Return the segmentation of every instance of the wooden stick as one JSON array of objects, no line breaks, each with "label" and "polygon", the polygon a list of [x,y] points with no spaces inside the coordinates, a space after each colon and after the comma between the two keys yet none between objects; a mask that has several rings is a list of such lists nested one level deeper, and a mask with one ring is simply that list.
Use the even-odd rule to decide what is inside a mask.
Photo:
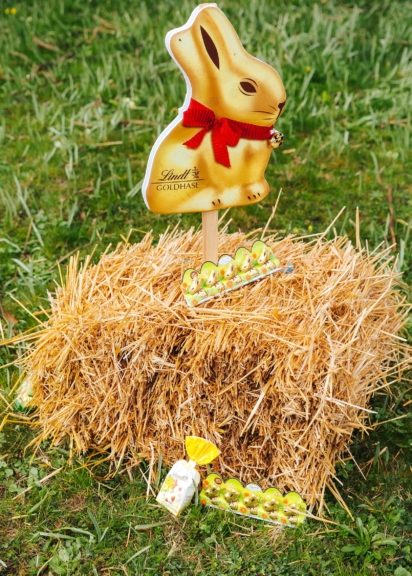
[{"label": "wooden stick", "polygon": [[218,259],[218,210],[215,211],[203,212],[202,217],[203,250],[204,261],[211,261],[217,265]]}]

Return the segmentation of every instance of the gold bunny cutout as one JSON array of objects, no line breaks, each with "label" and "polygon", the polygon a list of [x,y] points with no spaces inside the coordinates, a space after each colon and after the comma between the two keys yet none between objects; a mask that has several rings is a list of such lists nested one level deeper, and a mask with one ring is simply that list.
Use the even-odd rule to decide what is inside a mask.
[{"label": "gold bunny cutout", "polygon": [[202,4],[195,9],[185,25],[170,31],[166,37],[167,49],[182,71],[187,85],[186,99],[176,118],[159,136],[151,152],[142,189],[143,197],[149,209],[159,213],[205,212],[229,207],[253,204],[263,199],[270,191],[264,175],[272,149],[278,147],[282,140],[280,133],[273,128],[286,102],[286,93],[279,75],[271,66],[247,53],[232,25],[216,4]]}]

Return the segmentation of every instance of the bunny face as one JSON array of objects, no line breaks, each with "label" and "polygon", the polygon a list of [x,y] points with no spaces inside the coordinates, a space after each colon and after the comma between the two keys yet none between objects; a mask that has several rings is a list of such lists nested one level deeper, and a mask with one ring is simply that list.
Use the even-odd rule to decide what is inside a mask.
[{"label": "bunny face", "polygon": [[241,268],[242,271],[246,271],[250,269],[252,264],[251,256],[248,253],[245,257],[243,262]]},{"label": "bunny face", "polygon": [[195,293],[199,290],[200,284],[199,276],[198,276],[197,272],[193,272],[192,275],[192,280],[190,285],[188,289],[188,291],[190,294],[194,294]]},{"label": "bunny face", "polygon": [[214,286],[218,281],[218,267],[211,262],[205,262],[201,268],[200,277],[200,282],[204,288],[209,288]]},{"label": "bunny face", "polygon": [[223,272],[223,276],[225,280],[233,278],[236,274],[237,271],[236,270],[235,262],[233,261],[231,261],[224,267]]},{"label": "bunny face", "polygon": [[235,258],[240,272],[245,272],[250,270],[253,264],[251,255],[249,251],[244,248],[240,248],[236,251]]},{"label": "bunny face", "polygon": [[199,6],[192,16],[194,20],[189,27],[185,26],[171,31],[166,38],[167,45],[173,57],[182,69],[192,88],[192,97],[214,111],[217,117],[223,117],[260,126],[273,126],[282,111],[286,101],[285,89],[278,73],[269,65],[248,54],[243,47],[237,34],[226,16],[213,4]]},{"label": "bunny face", "polygon": [[268,247],[261,241],[257,241],[254,243],[253,250],[253,258],[256,260],[257,264],[261,265],[267,262],[270,256],[270,251]]},{"label": "bunny face", "polygon": [[182,288],[185,293],[193,294],[198,291],[200,283],[198,273],[193,269],[191,268],[186,270],[183,276],[182,283]]},{"label": "bunny face", "polygon": [[269,254],[268,253],[267,249],[265,248],[262,252],[258,259],[258,263],[261,264],[263,264],[267,262]]}]

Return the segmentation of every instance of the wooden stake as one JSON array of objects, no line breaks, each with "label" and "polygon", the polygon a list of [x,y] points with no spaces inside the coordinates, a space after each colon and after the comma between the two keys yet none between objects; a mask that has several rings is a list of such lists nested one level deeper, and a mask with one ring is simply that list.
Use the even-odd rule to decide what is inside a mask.
[{"label": "wooden stake", "polygon": [[218,259],[218,210],[215,211],[203,212],[202,217],[203,250],[204,261],[211,261],[217,265]]}]

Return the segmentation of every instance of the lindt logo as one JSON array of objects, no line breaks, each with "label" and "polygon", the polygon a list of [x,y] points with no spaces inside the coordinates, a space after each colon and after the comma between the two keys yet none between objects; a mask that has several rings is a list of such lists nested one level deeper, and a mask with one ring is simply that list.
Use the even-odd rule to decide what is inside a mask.
[{"label": "lindt logo", "polygon": [[174,168],[166,169],[161,172],[160,176],[156,182],[152,182],[156,185],[157,190],[169,190],[192,189],[199,188],[199,183],[204,179],[200,178],[200,170],[195,165],[195,167],[187,169],[181,172],[175,172]]}]

